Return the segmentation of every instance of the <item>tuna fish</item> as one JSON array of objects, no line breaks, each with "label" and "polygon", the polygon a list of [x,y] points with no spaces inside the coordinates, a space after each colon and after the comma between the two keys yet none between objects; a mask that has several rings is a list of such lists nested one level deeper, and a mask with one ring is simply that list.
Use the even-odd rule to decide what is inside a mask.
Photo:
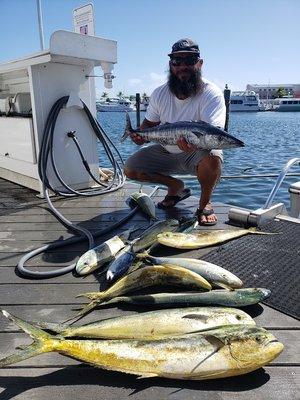
[{"label": "tuna fish", "polygon": [[274,360],[282,351],[284,347],[273,335],[264,329],[251,325],[231,325],[202,332],[177,337],[154,340],[133,340],[129,339],[119,340],[84,340],[66,339],[52,335],[30,324],[3,311],[4,315],[15,323],[33,338],[33,343],[19,350],[14,354],[0,360],[0,367],[5,367],[43,353],[52,352],[57,352],[95,366],[110,370],[133,374],[143,377],[163,377],[167,378],[199,380],[221,378],[244,374],[255,370]]},{"label": "tuna fish", "polygon": [[114,260],[109,264],[108,269],[106,275],[106,280],[108,281],[112,281],[117,279],[124,275],[128,270],[135,258],[135,254],[132,251],[132,245],[130,244],[126,246],[116,255],[116,256]]},{"label": "tuna fish", "polygon": [[145,130],[134,130],[131,125],[130,117],[126,113],[126,125],[125,132],[120,141],[124,141],[131,133],[135,133],[141,136],[146,141],[158,143],[164,145],[176,145],[178,140],[183,137],[188,143],[194,145],[200,149],[223,149],[239,147],[243,147],[244,143],[240,140],[230,135],[223,130],[219,128],[202,121],[197,122],[185,121],[178,121],[180,122],[162,124]]}]

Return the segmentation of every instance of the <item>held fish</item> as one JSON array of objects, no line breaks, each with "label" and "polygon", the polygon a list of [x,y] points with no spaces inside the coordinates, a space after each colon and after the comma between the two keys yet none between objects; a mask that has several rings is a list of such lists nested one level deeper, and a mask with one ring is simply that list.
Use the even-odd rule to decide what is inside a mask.
[{"label": "held fish", "polygon": [[183,137],[187,142],[201,149],[223,149],[239,147],[244,147],[244,143],[240,140],[230,135],[223,130],[219,128],[202,121],[197,122],[185,121],[178,121],[180,122],[162,124],[145,130],[133,130],[129,116],[126,112],[126,126],[125,131],[121,139],[121,143],[132,133],[136,133],[142,137],[146,141],[158,143],[162,145],[176,145],[178,140]]},{"label": "held fish", "polygon": [[156,213],[155,204],[151,197],[144,193],[140,190],[139,192],[136,192],[130,195],[130,199],[136,203],[141,209],[144,213],[148,215],[151,219],[156,220]]},{"label": "held fish", "polygon": [[190,233],[170,232],[165,232],[157,235],[157,242],[166,246],[181,249],[197,249],[205,247],[213,246],[249,234],[254,234],[271,235],[274,233],[271,233],[256,231],[254,227],[249,229],[234,229],[218,230],[202,231]]},{"label": "held fish", "polygon": [[156,305],[170,307],[198,305],[206,305],[232,307],[241,307],[256,304],[270,296],[270,290],[263,288],[247,288],[243,289],[237,289],[229,291],[224,289],[211,290],[210,292],[190,293],[189,292],[183,293],[161,293],[145,295],[126,296],[116,297],[102,304],[113,304],[120,303],[150,306]]},{"label": "held fish", "polygon": [[167,230],[168,231],[172,231],[170,232],[177,230],[179,223],[176,219],[167,219],[169,220],[158,221],[153,224],[147,229],[143,232],[141,236],[136,240],[132,247],[134,253],[144,250],[151,246],[155,243],[157,242],[157,235]]},{"label": "held fish", "polygon": [[115,255],[126,245],[126,242],[130,236],[131,230],[127,230],[121,234],[115,236],[96,247],[89,250],[80,257],[77,262],[75,269],[78,275],[85,275],[89,274],[103,266],[104,264],[109,262],[114,259]]},{"label": "held fish", "polygon": [[188,269],[198,273],[207,280],[213,285],[225,288],[239,288],[243,286],[243,282],[239,278],[229,271],[219,266],[202,260],[186,258],[160,257],[156,257],[149,255],[146,251],[146,253],[139,254],[136,256],[140,259],[145,259],[150,262],[154,264],[164,265],[165,264],[173,265],[177,265]]},{"label": "held fish", "polygon": [[62,337],[68,338],[73,337],[82,338],[101,339],[105,338],[114,339],[150,339],[155,340],[163,337],[180,336],[186,334],[215,328],[226,325],[255,325],[254,320],[247,314],[239,309],[219,307],[192,307],[188,308],[169,309],[139,313],[133,315],[111,318],[79,326],[64,326],[59,324],[47,323],[38,323],[39,328],[46,329],[58,334]]},{"label": "held fish", "polygon": [[117,279],[124,275],[128,270],[135,258],[135,254],[132,251],[132,246],[133,245],[129,244],[119,251],[114,260],[109,264],[108,269],[106,273],[106,280],[108,281],[112,281]]},{"label": "held fish", "polygon": [[131,291],[159,285],[184,285],[199,289],[210,290],[211,286],[208,281],[201,277],[200,275],[186,269],[179,267],[165,265],[165,266],[155,265],[157,266],[147,266],[140,268],[121,278],[105,291],[86,293],[76,297],[81,297],[81,296],[89,298],[92,302],[84,307],[75,317],[69,320],[74,320],[80,318],[98,305],[115,297]]},{"label": "held fish", "polygon": [[51,335],[32,325],[3,311],[4,315],[15,323],[33,338],[33,343],[18,351],[14,354],[0,360],[0,367],[4,367],[27,359],[43,353],[52,352],[57,352],[95,366],[110,370],[133,374],[143,377],[163,377],[167,378],[199,380],[221,378],[244,374],[255,370],[274,360],[282,351],[284,347],[273,335],[264,329],[252,325],[248,326],[230,325],[205,332],[170,338],[155,340],[82,340],[66,339]]}]

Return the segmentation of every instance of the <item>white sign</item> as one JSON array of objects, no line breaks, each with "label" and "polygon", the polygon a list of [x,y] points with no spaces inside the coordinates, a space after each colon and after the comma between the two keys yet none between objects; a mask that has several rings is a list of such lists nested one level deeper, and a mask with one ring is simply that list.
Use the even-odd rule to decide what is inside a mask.
[{"label": "white sign", "polygon": [[77,8],[73,10],[73,15],[74,31],[77,33],[86,35],[95,36],[94,17],[94,13],[93,4],[88,4]]}]

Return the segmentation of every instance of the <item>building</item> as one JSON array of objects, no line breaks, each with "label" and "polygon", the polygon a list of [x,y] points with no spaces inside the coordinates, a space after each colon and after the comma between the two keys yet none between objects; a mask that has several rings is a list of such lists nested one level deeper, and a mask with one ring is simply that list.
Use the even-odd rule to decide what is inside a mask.
[{"label": "building", "polygon": [[254,91],[257,94],[259,94],[260,99],[270,99],[278,97],[277,93],[279,88],[283,88],[285,91],[285,95],[288,96],[300,98],[300,84],[267,84],[263,85],[253,84],[247,84],[246,89],[250,91]]}]

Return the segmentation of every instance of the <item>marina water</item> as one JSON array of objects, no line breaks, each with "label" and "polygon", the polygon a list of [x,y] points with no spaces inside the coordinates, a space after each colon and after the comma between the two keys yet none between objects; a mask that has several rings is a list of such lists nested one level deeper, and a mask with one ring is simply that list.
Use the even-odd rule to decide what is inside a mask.
[{"label": "marina water", "polygon": [[[251,112],[245,113],[237,112],[230,114],[229,133],[245,142],[245,148],[224,150],[224,162],[222,176],[235,175],[279,174],[281,170],[289,159],[300,156],[300,112]],[[263,206],[276,180],[276,177],[232,179],[222,179],[214,191],[212,200],[232,205],[253,209]],[[128,138],[122,145],[119,140],[125,128],[125,114],[121,112],[98,113],[98,119],[105,131],[116,145],[124,160],[140,148]],[[289,201],[288,189],[290,184],[300,180],[300,176],[286,177],[273,202],[284,202],[288,209]],[[197,178],[184,178],[185,185],[191,188],[194,195],[200,196],[200,189]],[[109,166],[108,161],[103,159],[99,153],[100,166]],[[130,116],[133,126],[136,122],[136,113],[131,111]],[[293,166],[289,172],[300,173],[300,166]],[[145,113],[141,113],[142,122]]]}]

